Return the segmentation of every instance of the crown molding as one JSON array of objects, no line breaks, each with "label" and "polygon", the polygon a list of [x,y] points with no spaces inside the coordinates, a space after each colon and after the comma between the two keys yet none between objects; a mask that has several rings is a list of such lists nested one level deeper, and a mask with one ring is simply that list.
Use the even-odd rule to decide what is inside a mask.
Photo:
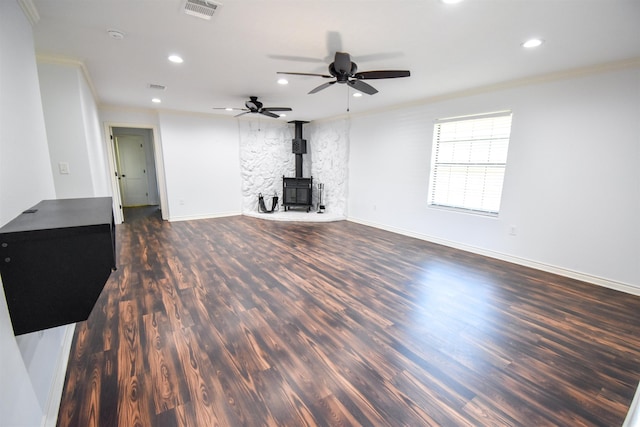
[{"label": "crown molding", "polygon": [[32,27],[36,25],[40,21],[40,16],[35,5],[32,0],[18,0],[18,4],[19,4]]},{"label": "crown molding", "polygon": [[554,72],[528,77],[498,83],[469,89],[444,95],[431,97],[423,100],[423,103],[431,103],[456,98],[471,96],[484,93],[550,82],[610,72],[627,69],[640,67],[640,57],[636,57],[623,60],[598,64]]}]

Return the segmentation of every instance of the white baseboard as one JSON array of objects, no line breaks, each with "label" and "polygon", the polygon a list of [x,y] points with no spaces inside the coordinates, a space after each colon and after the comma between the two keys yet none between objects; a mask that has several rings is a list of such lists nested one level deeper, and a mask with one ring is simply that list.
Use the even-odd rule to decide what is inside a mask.
[{"label": "white baseboard", "polygon": [[67,325],[59,354],[55,372],[43,417],[42,427],[56,427],[58,415],[61,400],[72,343],[76,324]]},{"label": "white baseboard", "polygon": [[594,284],[633,295],[640,296],[640,287],[572,270],[511,255],[485,249],[417,233],[407,230],[367,221],[354,218],[348,218],[348,221],[372,227],[423,240],[461,250],[505,261],[524,266],[570,278]]}]

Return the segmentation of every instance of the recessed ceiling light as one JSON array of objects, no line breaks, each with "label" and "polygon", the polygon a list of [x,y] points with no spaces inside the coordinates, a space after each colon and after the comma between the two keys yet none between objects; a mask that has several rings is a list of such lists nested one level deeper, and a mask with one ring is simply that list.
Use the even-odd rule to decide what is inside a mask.
[{"label": "recessed ceiling light", "polygon": [[358,92],[356,92],[351,96],[356,97],[362,97],[362,93]]},{"label": "recessed ceiling light", "polygon": [[534,48],[539,46],[543,44],[543,40],[535,38],[532,38],[522,43],[522,46],[526,48]]},{"label": "recessed ceiling light", "polygon": [[161,103],[161,99],[157,98],[153,98],[152,101],[154,103]]},{"label": "recessed ceiling light", "polygon": [[280,116],[278,117],[286,117],[286,114],[282,113],[278,115]]},{"label": "recessed ceiling light", "polygon": [[288,84],[288,80],[284,78],[281,78],[277,80],[277,83],[281,85],[286,85]]},{"label": "recessed ceiling light", "polygon": [[118,30],[113,29],[109,29],[108,31],[107,29],[107,34],[113,39],[120,40],[124,39],[125,35],[124,33]]},{"label": "recessed ceiling light", "polygon": [[233,111],[233,108],[229,107],[225,108],[226,111]]},{"label": "recessed ceiling light", "polygon": [[441,0],[442,3],[447,4],[456,4],[461,2],[464,0]]},{"label": "recessed ceiling light", "polygon": [[182,58],[180,56],[176,55],[170,55],[168,58],[168,60],[174,63],[182,63],[184,62]]}]

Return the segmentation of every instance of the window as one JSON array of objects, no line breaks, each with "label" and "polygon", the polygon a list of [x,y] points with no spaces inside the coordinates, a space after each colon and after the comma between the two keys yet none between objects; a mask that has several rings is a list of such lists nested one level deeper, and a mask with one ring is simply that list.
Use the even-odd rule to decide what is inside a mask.
[{"label": "window", "polygon": [[428,199],[431,206],[441,206],[497,215],[499,210],[506,164],[511,125],[511,111],[488,114],[437,120],[434,129],[432,164]]}]

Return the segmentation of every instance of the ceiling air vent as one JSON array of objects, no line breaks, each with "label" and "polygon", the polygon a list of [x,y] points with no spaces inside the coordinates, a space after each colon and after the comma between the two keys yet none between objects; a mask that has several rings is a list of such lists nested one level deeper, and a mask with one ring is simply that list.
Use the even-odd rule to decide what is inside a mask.
[{"label": "ceiling air vent", "polygon": [[151,89],[161,90],[165,90],[166,88],[166,86],[159,84],[155,84],[151,83],[147,86]]},{"label": "ceiling air vent", "polygon": [[186,14],[197,17],[203,19],[210,20],[213,15],[222,4],[220,3],[209,0],[186,0],[184,10]]}]

